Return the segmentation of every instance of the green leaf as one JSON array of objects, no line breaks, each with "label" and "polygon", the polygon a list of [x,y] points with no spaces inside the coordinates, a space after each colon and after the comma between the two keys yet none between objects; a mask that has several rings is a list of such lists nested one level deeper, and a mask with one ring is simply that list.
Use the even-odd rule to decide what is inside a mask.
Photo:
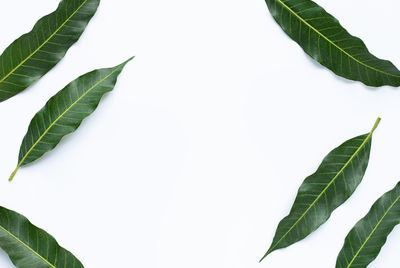
[{"label": "green leaf", "polygon": [[54,12],[42,18],[36,23],[31,32],[23,35],[13,42],[3,53],[0,57],[0,102],[7,100],[25,89],[38,80],[50,70],[63,58],[67,51],[79,38],[96,11],[99,4],[100,0],[63,0]]},{"label": "green leaf", "polygon": [[360,81],[367,85],[376,87],[386,85],[400,87],[400,72],[391,62],[379,59],[370,53],[362,40],[349,34],[340,24],[337,19],[328,13],[321,7],[314,2],[309,0],[266,0],[269,10],[276,21],[289,36],[302,47],[307,54],[324,66],[328,68],[338,75],[353,80]]},{"label": "green leaf", "polygon": [[277,229],[272,243],[269,249],[261,261],[272,252],[278,249],[287,247],[303,239],[317,229],[328,220],[332,212],[349,198],[355,190],[361,181],[368,165],[371,146],[372,135],[380,121],[379,117],[370,133],[353,138],[345,142],[341,145],[333,150],[325,157],[315,173],[306,178],[300,187],[296,198],[289,215],[280,222]]},{"label": "green leaf", "polygon": [[30,223],[28,219],[21,215],[15,212],[2,207],[0,207],[0,246],[9,256],[14,265],[18,268],[62,268],[82,268],[84,267],[80,261],[68,251],[61,247],[51,235]]},{"label": "green leaf", "polygon": [[337,258],[336,268],[354,268],[352,267],[362,268],[367,267],[378,255],[381,249],[385,243],[388,236],[396,225],[400,224],[400,182],[395,187],[395,188],[381,196],[374,204],[368,214],[354,226],[345,239],[344,245]]},{"label": "green leaf", "polygon": [[30,124],[27,132],[22,142],[20,150],[18,164],[15,170],[12,174],[9,180],[11,181],[20,167],[28,164],[40,158],[42,155],[51,150],[60,142],[63,137],[73,132],[80,126],[81,122],[95,110],[104,94],[113,90],[119,75],[124,67],[131,59],[115,67],[95,70],[80,77],[73,81],[55,95],[51,97],[44,107],[35,115]]}]

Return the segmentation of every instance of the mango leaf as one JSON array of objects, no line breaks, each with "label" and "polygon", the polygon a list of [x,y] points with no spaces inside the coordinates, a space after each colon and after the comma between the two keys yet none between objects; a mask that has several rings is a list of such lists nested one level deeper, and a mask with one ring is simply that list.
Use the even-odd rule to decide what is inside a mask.
[{"label": "mango leaf", "polygon": [[57,64],[64,56],[69,48],[78,40],[92,17],[95,13],[99,4],[100,0],[63,0],[54,12],[42,18],[36,23],[31,32],[23,35],[16,40],[7,48],[0,57],[0,102],[7,100],[25,89],[38,80]]},{"label": "mango leaf", "polygon": [[349,198],[355,190],[361,181],[368,165],[371,146],[372,135],[380,121],[379,117],[370,133],[353,138],[345,142],[341,145],[333,150],[325,157],[315,173],[306,178],[300,187],[297,196],[290,212],[288,216],[281,220],[276,231],[275,236],[271,245],[267,252],[263,257],[261,261],[272,252],[278,249],[287,247],[303,239],[317,229],[328,220],[332,212]]},{"label": "mango leaf", "polygon": [[351,268],[355,267],[360,268],[365,268],[377,257],[381,249],[385,243],[388,236],[396,225],[400,224],[400,182],[395,187],[395,188],[385,194],[376,201],[366,216],[362,219],[354,226],[345,239],[344,245],[337,258],[336,268]]},{"label": "mango leaf", "polygon": [[82,268],[84,267],[80,261],[71,253],[60,246],[52,236],[43,230],[35,226],[25,217],[15,212],[2,207],[0,207],[0,246],[9,256],[14,265],[18,268],[62,268]]},{"label": "mango leaf", "polygon": [[376,87],[386,85],[400,87],[400,72],[391,62],[379,59],[370,53],[362,40],[349,34],[340,24],[337,19],[328,13],[321,7],[314,2],[309,0],[266,0],[269,10],[276,21],[289,36],[302,47],[305,52],[315,60],[338,75],[353,80],[360,81],[367,85]]},{"label": "mango leaf", "polygon": [[55,95],[51,97],[44,107],[35,115],[30,124],[27,132],[22,142],[20,150],[18,164],[11,176],[9,180],[11,181],[20,167],[28,164],[36,160],[46,153],[54,148],[61,140],[65,136],[73,132],[80,126],[81,122],[95,110],[104,94],[113,90],[119,75],[124,67],[131,59],[115,67],[95,70],[80,77],[73,81]]}]

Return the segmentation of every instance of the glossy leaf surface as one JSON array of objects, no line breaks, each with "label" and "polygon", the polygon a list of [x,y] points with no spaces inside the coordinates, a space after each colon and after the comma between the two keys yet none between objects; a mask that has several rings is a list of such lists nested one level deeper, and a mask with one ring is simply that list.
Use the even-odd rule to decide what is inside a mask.
[{"label": "glossy leaf surface", "polygon": [[59,62],[63,58],[67,51],[79,38],[96,11],[100,0],[63,0],[54,12],[42,18],[36,23],[31,32],[23,35],[12,43],[3,53],[0,57],[0,102],[8,99],[21,92],[43,76]]},{"label": "glossy leaf surface", "polygon": [[17,167],[10,178],[11,181],[19,167],[26,165],[40,158],[42,155],[51,150],[60,142],[63,137],[75,131],[80,125],[83,119],[90,115],[97,107],[103,95],[112,90],[116,84],[117,78],[126,64],[130,59],[129,60],[113,68],[99,69],[88,73],[78,78],[72,82],[50,99],[42,109],[35,115],[30,124],[21,145]]},{"label": "glossy leaf surface", "polygon": [[82,268],[84,267],[81,262],[68,251],[61,247],[53,237],[43,230],[31,224],[27,218],[15,212],[2,207],[0,207],[0,246],[9,256],[14,265],[18,268]]},{"label": "glossy leaf surface", "polygon": [[345,142],[333,150],[325,157],[315,173],[306,178],[299,189],[294,203],[288,216],[281,220],[276,231],[272,244],[263,259],[272,252],[278,249],[287,247],[305,238],[327,221],[334,210],[348,199],[355,190],[361,181],[367,168],[370,152],[372,135],[380,120],[379,118],[370,133],[353,138]]},{"label": "glossy leaf surface", "polygon": [[336,268],[365,268],[377,257],[381,249],[385,243],[388,236],[396,225],[400,224],[400,182],[394,189],[386,193],[375,202],[368,214],[355,225],[346,238],[344,245],[337,259]]},{"label": "glossy leaf surface", "polygon": [[377,58],[369,52],[362,40],[349,34],[340,24],[335,18],[314,2],[309,0],[266,0],[269,10],[276,21],[289,36],[300,45],[307,54],[324,66],[328,68],[338,75],[353,80],[360,81],[367,85],[376,87],[386,85],[400,87],[400,72],[391,62]]}]

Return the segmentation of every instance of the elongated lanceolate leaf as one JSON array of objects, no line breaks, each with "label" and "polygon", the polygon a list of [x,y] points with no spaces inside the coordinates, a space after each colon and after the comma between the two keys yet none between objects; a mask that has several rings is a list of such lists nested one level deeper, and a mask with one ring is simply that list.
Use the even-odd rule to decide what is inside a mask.
[{"label": "elongated lanceolate leaf", "polygon": [[400,87],[400,72],[391,62],[379,59],[370,53],[362,40],[349,34],[332,15],[328,14],[324,9],[312,1],[308,0],[266,0],[269,9],[275,20],[289,36],[301,46],[306,53],[321,64],[328,68],[338,75],[353,80],[360,81],[369,86],[380,86],[387,85]]},{"label": "elongated lanceolate leaf", "polygon": [[336,268],[365,268],[377,257],[381,249],[385,243],[388,236],[396,225],[400,224],[400,183],[398,183],[395,188],[385,194],[376,201],[367,215],[356,224],[347,236],[343,247],[337,259]]},{"label": "elongated lanceolate leaf", "polygon": [[0,57],[0,102],[8,99],[21,92],[43,76],[59,62],[63,58],[67,51],[80,37],[88,23],[95,13],[99,4],[100,0],[62,0],[59,5],[56,11],[40,19],[29,33],[23,35],[12,43],[3,53]]},{"label": "elongated lanceolate leaf", "polygon": [[10,182],[19,168],[36,160],[46,153],[54,148],[61,140],[65,136],[75,131],[80,125],[83,119],[90,115],[97,107],[104,94],[114,89],[118,77],[124,67],[132,58],[127,61],[113,68],[99,69],[88,73],[78,78],[69,84],[50,99],[42,109],[35,115],[30,124],[21,145],[17,167],[10,177]]},{"label": "elongated lanceolate leaf", "polygon": [[318,228],[329,219],[332,212],[349,198],[362,180],[368,164],[370,152],[372,135],[379,123],[379,118],[370,133],[356,137],[345,142],[341,145],[333,150],[325,157],[315,173],[305,179],[303,183],[300,187],[296,198],[289,215],[280,222],[277,229],[272,243],[269,249],[262,259],[272,252],[278,249],[287,247],[296,242],[302,240]]},{"label": "elongated lanceolate leaf", "polygon": [[82,268],[84,267],[81,262],[68,251],[61,247],[53,237],[43,230],[33,225],[23,216],[15,212],[2,207],[0,207],[0,246],[9,256],[14,265],[18,268]]}]

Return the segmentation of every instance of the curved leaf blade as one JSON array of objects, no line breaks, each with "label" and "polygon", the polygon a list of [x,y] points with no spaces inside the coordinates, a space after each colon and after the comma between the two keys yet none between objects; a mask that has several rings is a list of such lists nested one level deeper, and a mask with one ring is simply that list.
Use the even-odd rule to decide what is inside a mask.
[{"label": "curved leaf blade", "polygon": [[49,151],[56,147],[63,137],[73,132],[80,126],[81,122],[95,110],[104,94],[113,90],[119,75],[124,67],[131,59],[115,67],[95,70],[81,76],[69,84],[55,95],[51,97],[44,107],[35,115],[30,124],[21,145],[17,167],[9,179],[11,181],[20,167],[28,164],[36,160]]},{"label": "curved leaf blade", "polygon": [[0,246],[9,256],[14,265],[18,268],[54,268],[69,267],[82,268],[84,267],[80,261],[71,253],[60,246],[52,236],[43,230],[35,226],[25,217],[15,212],[0,206]]},{"label": "curved leaf blade", "polygon": [[340,24],[337,19],[328,13],[321,7],[311,0],[266,0],[269,9],[275,20],[281,27],[294,41],[298,43],[309,56],[338,75],[351,80],[360,81],[366,85],[376,87],[386,85],[394,86],[396,87],[400,86],[400,71],[389,61],[380,59],[371,54],[362,40],[349,34]]},{"label": "curved leaf blade", "polygon": [[100,0],[63,0],[54,12],[42,18],[36,23],[31,32],[23,35],[13,42],[3,53],[0,57],[0,102],[4,101],[14,96],[22,91],[38,80],[54,67],[65,55],[69,48],[79,39],[89,22],[96,12],[99,4]]},{"label": "curved leaf blade", "polygon": [[366,216],[357,223],[348,234],[345,240],[344,245],[337,258],[336,268],[351,268],[355,267],[360,268],[365,268],[377,257],[381,249],[386,242],[388,236],[396,225],[400,224],[400,182],[395,187],[395,188],[381,196],[374,204]]},{"label": "curved leaf blade", "polygon": [[303,239],[320,227],[324,223],[328,220],[332,212],[349,198],[356,189],[363,177],[368,165],[372,136],[380,121],[379,117],[370,133],[353,138],[345,142],[333,150],[325,157],[315,173],[306,178],[299,189],[294,203],[288,216],[281,220],[276,231],[273,241],[267,252],[263,257],[261,261],[272,252],[278,249],[287,247]]}]

